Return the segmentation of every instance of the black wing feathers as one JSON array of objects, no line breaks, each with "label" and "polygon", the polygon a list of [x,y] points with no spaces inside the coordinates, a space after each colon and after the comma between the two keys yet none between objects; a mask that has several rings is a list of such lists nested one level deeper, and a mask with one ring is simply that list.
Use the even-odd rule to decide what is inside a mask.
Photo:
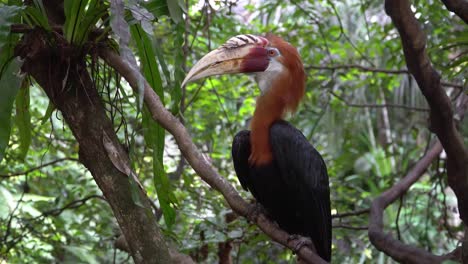
[{"label": "black wing feathers", "polygon": [[273,125],[270,131],[270,140],[275,161],[280,171],[277,175],[283,177],[289,188],[296,192],[291,194],[297,197],[297,204],[295,209],[301,213],[304,220],[302,228],[303,235],[307,235],[311,237],[315,245],[320,256],[330,262],[331,254],[331,221],[330,196],[328,176],[326,166],[321,156],[318,152],[307,140],[301,132],[285,121],[279,121]]},{"label": "black wing feathers", "polygon": [[250,154],[251,150],[250,141],[250,131],[244,130],[236,134],[233,141],[232,147],[232,151],[233,161],[236,173],[239,180],[242,186],[245,190],[249,190],[248,177],[250,169],[248,163],[248,158]]},{"label": "black wing feathers", "polygon": [[331,258],[331,223],[330,200],[327,170],[324,161],[320,155],[307,140],[300,131],[284,121],[279,121],[274,124],[270,130],[270,140],[274,159],[271,165],[259,167],[249,167],[248,158],[250,154],[250,131],[241,131],[235,136],[232,149],[234,165],[239,180],[244,189],[250,190],[259,203],[263,205],[274,220],[285,230],[291,234],[297,234],[310,237],[314,243],[319,255],[329,262]]}]

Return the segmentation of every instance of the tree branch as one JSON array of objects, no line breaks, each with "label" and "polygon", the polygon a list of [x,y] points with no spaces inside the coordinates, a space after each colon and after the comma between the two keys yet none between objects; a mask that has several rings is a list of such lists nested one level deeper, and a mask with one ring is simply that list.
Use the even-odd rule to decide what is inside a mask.
[{"label": "tree branch", "polygon": [[335,224],[334,223],[333,228],[338,228],[354,230],[359,231],[364,230],[368,230],[368,227],[366,226],[355,226],[344,224]]},{"label": "tree branch", "polygon": [[411,263],[439,263],[447,258],[436,256],[422,249],[417,248],[413,246],[406,245],[400,241],[395,239],[389,234],[385,234],[383,230],[383,215],[384,209],[407,191],[423,174],[433,161],[442,151],[442,147],[439,141],[437,141],[420,161],[409,171],[407,175],[392,187],[383,193],[373,201],[370,209],[369,222],[369,239],[375,247],[390,256],[398,262]]},{"label": "tree branch", "polygon": [[[251,206],[244,200],[227,180],[219,175],[215,168],[204,158],[193,142],[189,134],[183,124],[165,108],[159,98],[150,86],[145,79],[144,100],[146,105],[152,114],[152,118],[173,135],[183,155],[199,176],[213,188],[222,194],[232,209],[238,214],[246,217]],[[116,53],[107,49],[100,49],[100,56],[112,67],[119,72],[136,92],[138,92],[138,74]],[[260,214],[254,221],[261,230],[275,241],[293,250],[296,245],[293,240],[288,240],[289,234],[281,229],[264,215]],[[300,258],[310,263],[327,263],[308,247],[302,247],[298,253]]]},{"label": "tree branch", "polygon": [[[79,160],[90,172],[109,204],[119,225],[127,240],[135,263],[145,263],[156,258],[161,263],[169,263],[170,259],[169,253],[161,232],[150,209],[148,198],[142,190],[133,191],[127,175],[116,168],[103,144],[103,135],[107,134],[111,143],[122,157],[129,163],[127,154],[120,144],[112,123],[105,111],[101,98],[87,69],[87,64],[80,49],[65,42],[65,40],[54,35],[45,36],[43,30],[38,29],[26,33],[15,48],[15,54],[24,59],[22,71],[33,77],[61,113],[65,121],[79,144]],[[137,196],[143,206],[137,204],[134,200]],[[64,89],[63,82],[66,78],[67,84]],[[53,0],[46,2],[51,5]]]},{"label": "tree branch", "polygon": [[313,69],[320,70],[338,70],[343,69],[347,70],[352,69],[356,69],[360,71],[371,72],[376,73],[397,74],[409,74],[408,70],[401,69],[401,70],[386,69],[382,69],[373,67],[369,67],[357,64],[343,64],[341,65],[325,65],[327,66],[311,65],[305,66],[306,71],[307,70]]},{"label": "tree branch", "polygon": [[28,174],[33,171],[36,170],[64,161],[74,161],[79,162],[79,160],[75,158],[65,157],[67,158],[63,158],[59,159],[46,163],[40,165],[29,169],[25,171],[21,172],[17,172],[6,174],[0,174],[0,178],[6,178],[23,175]]},{"label": "tree branch", "polygon": [[468,24],[468,1],[466,0],[441,0],[444,4],[448,10],[454,13],[461,18],[464,22]]},{"label": "tree branch", "polygon": [[352,103],[348,101],[334,92],[330,90],[329,92],[335,97],[350,107],[361,108],[394,108],[408,110],[410,111],[427,112],[430,110],[426,108],[417,107],[413,107],[405,105],[395,104],[360,104]]},{"label": "tree branch", "polygon": [[[468,221],[468,183],[468,152],[464,145],[462,137],[457,130],[450,99],[442,88],[439,74],[433,67],[429,58],[426,52],[426,37],[412,11],[408,0],[385,0],[385,10],[392,20],[399,32],[408,69],[417,82],[430,107],[430,117],[431,125],[430,129],[436,134],[447,154],[447,172],[449,185],[454,191],[458,199],[460,216],[466,225]],[[464,100],[465,104],[461,107],[463,112],[468,106],[467,100]]]},{"label": "tree branch", "polygon": [[[328,65],[324,66],[316,65],[311,65],[305,66],[306,71],[312,69],[319,70],[328,70],[332,71],[339,70],[344,70],[355,69],[364,72],[378,73],[382,73],[396,75],[406,74],[410,74],[410,71],[405,69],[385,69],[373,67],[369,67],[357,64],[342,64],[340,65]],[[451,83],[452,82],[443,81],[440,83],[444,86],[459,89],[463,89],[463,84]]]},{"label": "tree branch", "polygon": [[366,214],[370,212],[370,210],[369,208],[365,208],[365,209],[356,210],[356,211],[349,212],[338,214],[334,214],[330,217],[335,218],[342,218],[350,216],[357,216],[362,214]]}]

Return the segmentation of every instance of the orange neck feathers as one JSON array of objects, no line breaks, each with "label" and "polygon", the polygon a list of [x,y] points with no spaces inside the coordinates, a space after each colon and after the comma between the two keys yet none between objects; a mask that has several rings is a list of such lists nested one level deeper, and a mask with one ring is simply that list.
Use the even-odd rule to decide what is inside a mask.
[{"label": "orange neck feathers", "polygon": [[269,138],[269,131],[272,124],[282,118],[287,111],[294,112],[303,96],[305,91],[305,82],[306,78],[303,65],[297,50],[291,45],[280,38],[269,33],[266,37],[269,41],[271,46],[277,48],[280,52],[282,56],[277,59],[283,65],[284,69],[272,82],[271,87],[264,92],[257,100],[256,108],[251,125],[251,142],[252,150],[249,159],[249,163],[256,166],[265,165],[271,162],[273,158]]}]

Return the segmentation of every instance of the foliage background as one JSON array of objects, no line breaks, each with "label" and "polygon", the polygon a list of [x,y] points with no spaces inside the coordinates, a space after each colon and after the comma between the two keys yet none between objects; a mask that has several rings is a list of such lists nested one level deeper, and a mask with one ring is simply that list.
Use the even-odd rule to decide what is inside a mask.
[{"label": "foliage background", "polygon": [[[261,34],[273,31],[298,48],[308,73],[307,94],[297,113],[286,118],[302,131],[324,157],[329,170],[333,214],[357,211],[368,208],[372,199],[394,184],[421,157],[433,138],[427,128],[428,108],[415,82],[406,71],[399,36],[384,11],[382,1],[351,0],[341,1],[195,1],[177,2],[181,13],[161,14],[158,4],[165,1],[150,1],[141,4],[156,17],[149,39],[156,54],[166,105],[184,121],[196,143],[225,177],[241,191],[233,169],[230,154],[230,146],[233,136],[239,131],[247,128],[255,106],[255,98],[259,92],[253,79],[247,76],[225,76],[208,79],[179,90],[181,79],[194,62],[232,36],[243,33]],[[30,117],[31,144],[25,156],[21,111],[18,98],[12,118],[12,131],[5,156],[0,165],[0,256],[12,263],[27,262],[120,263],[133,262],[128,254],[116,248],[114,244],[120,232],[111,212],[89,173],[77,160],[78,147],[59,112],[48,113],[48,98],[39,87],[34,85],[20,94],[30,99],[27,113]],[[163,216],[159,221],[172,245],[202,263],[217,262],[220,243],[230,242],[233,247],[231,254],[234,263],[292,263],[296,258],[290,252],[272,242],[256,228],[243,219],[234,217],[220,194],[210,189],[182,159],[172,137],[166,134],[163,164],[170,182],[175,221]],[[456,209],[456,198],[447,186],[444,159],[443,154],[400,201],[387,209],[385,219],[387,230],[399,236],[404,242],[418,245],[437,254],[449,252],[459,244],[461,228]],[[468,60],[466,56],[468,40],[466,26],[438,1],[413,1],[414,10],[428,37],[429,55],[436,68],[440,71],[448,93],[455,102],[466,82]],[[146,126],[142,125],[142,112],[138,110],[138,100],[126,84],[104,67],[94,67],[90,62],[89,68],[95,70],[95,79],[110,82],[99,89],[122,143],[128,148],[135,169],[158,210],[161,206],[153,182],[153,160],[155,149],[145,144]],[[373,248],[367,237],[367,213],[345,217],[335,217],[333,233],[333,263],[391,263],[391,259]],[[468,143],[467,121],[460,124],[464,139]],[[133,39],[130,46],[137,52],[137,45]],[[42,166],[58,159],[62,160],[49,166]],[[174,2],[168,1],[165,7],[170,9]],[[242,192],[242,197],[250,197],[250,193]]]}]

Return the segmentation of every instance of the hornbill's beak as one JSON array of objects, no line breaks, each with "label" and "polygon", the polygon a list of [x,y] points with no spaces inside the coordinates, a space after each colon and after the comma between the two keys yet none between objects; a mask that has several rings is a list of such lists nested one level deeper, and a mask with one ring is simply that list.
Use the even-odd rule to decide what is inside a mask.
[{"label": "hornbill's beak", "polygon": [[210,52],[197,62],[188,73],[181,86],[185,86],[188,82],[215,75],[241,73],[245,73],[265,71],[269,64],[269,59],[266,47],[268,44],[268,39],[261,37],[248,34],[244,35],[239,35],[230,39],[220,47]]}]

